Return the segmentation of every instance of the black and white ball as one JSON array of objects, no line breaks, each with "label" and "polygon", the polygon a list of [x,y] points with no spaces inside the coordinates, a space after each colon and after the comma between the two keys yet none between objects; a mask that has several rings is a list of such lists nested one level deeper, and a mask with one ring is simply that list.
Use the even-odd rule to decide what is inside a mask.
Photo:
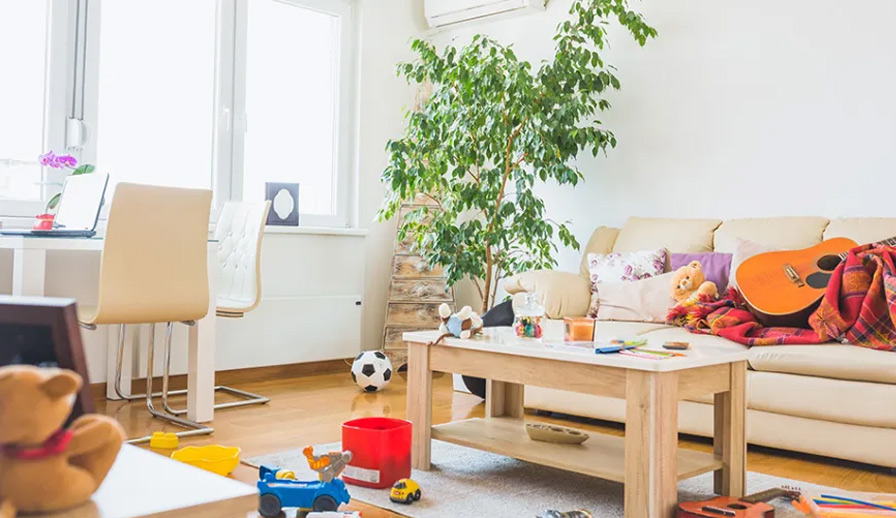
[{"label": "black and white ball", "polygon": [[390,381],[393,373],[391,363],[388,357],[380,351],[365,351],[358,355],[354,360],[351,371],[352,379],[360,388],[366,392],[375,392],[380,390],[386,386]]}]

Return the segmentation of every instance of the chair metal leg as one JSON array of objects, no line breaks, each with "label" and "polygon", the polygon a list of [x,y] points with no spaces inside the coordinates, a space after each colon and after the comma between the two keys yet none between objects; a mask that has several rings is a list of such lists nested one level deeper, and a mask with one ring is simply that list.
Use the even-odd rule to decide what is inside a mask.
[{"label": "chair metal leg", "polygon": [[[244,400],[217,404],[213,406],[215,410],[269,403],[270,398],[249,392],[221,385],[214,387],[215,392],[225,392],[235,396],[244,398]],[[162,385],[162,405],[164,410],[170,414],[175,415],[183,415],[187,413],[187,409],[174,409],[168,403],[168,399],[169,395],[178,395],[187,391],[168,391],[168,382],[170,374],[171,352],[171,342],[169,339],[166,344],[165,353],[165,369],[163,373]]]},{"label": "chair metal leg", "polygon": [[[123,359],[125,344],[125,332],[126,328],[125,324],[120,324],[119,335],[119,340],[117,358],[117,364],[114,387],[115,392],[121,400],[132,401],[145,399],[146,394],[125,394],[121,384],[122,380]],[[170,395],[183,395],[187,393],[186,389],[169,392]],[[152,397],[162,397],[162,392],[152,393]]]},{"label": "chair metal leg", "polygon": [[[167,414],[163,412],[156,410],[153,404],[152,397],[153,364],[154,360],[154,336],[155,326],[153,323],[150,328],[150,338],[148,352],[147,377],[147,388],[145,396],[146,405],[149,412],[154,417],[188,429],[187,431],[174,433],[179,437],[186,437],[211,434],[214,430],[213,428],[185,419]],[[152,439],[150,435],[126,441],[130,444],[138,444],[148,442]],[[170,345],[173,323],[169,322],[166,329],[166,343],[170,348]]]}]

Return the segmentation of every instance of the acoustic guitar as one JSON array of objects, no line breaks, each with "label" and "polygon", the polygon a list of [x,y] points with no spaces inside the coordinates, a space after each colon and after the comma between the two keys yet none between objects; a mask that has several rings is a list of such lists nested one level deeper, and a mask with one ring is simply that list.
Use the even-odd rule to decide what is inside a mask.
[{"label": "acoustic guitar", "polygon": [[793,488],[774,488],[738,499],[730,497],[718,497],[708,501],[698,502],[683,502],[678,505],[677,518],[775,518],[775,508],[767,503],[776,498],[785,497],[792,501],[800,499],[800,492]]},{"label": "acoustic guitar", "polygon": [[[849,250],[859,245],[848,238],[833,238],[805,250],[779,251],[759,254],[744,261],[735,272],[736,283],[746,303],[761,323],[771,326],[803,327],[822,299],[833,271],[847,256]],[[880,242],[885,245],[896,246],[896,237]]]}]

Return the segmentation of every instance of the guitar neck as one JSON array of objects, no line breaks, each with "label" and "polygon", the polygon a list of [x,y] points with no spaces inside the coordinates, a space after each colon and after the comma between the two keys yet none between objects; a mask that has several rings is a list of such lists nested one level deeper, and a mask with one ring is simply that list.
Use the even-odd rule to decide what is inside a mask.
[{"label": "guitar neck", "polygon": [[741,500],[745,502],[753,504],[761,502],[767,502],[776,498],[788,495],[792,492],[781,488],[773,488],[768,490],[767,490],[744,497]]},{"label": "guitar neck", "polygon": [[[896,247],[896,236],[888,239],[877,242],[877,244]],[[845,260],[848,256],[849,252],[845,252],[837,255],[842,259],[840,260]]]}]

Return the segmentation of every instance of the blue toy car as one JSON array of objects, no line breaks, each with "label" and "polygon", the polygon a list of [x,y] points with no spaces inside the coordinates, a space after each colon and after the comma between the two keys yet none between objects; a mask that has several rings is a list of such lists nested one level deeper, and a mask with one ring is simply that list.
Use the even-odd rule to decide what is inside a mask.
[{"label": "blue toy car", "polygon": [[262,466],[259,470],[259,480],[256,485],[260,493],[259,512],[263,517],[270,518],[279,516],[283,508],[294,508],[319,512],[336,511],[339,505],[350,502],[350,496],[342,480],[336,479],[330,482],[312,481],[297,481],[288,476],[277,477],[279,469]]}]

